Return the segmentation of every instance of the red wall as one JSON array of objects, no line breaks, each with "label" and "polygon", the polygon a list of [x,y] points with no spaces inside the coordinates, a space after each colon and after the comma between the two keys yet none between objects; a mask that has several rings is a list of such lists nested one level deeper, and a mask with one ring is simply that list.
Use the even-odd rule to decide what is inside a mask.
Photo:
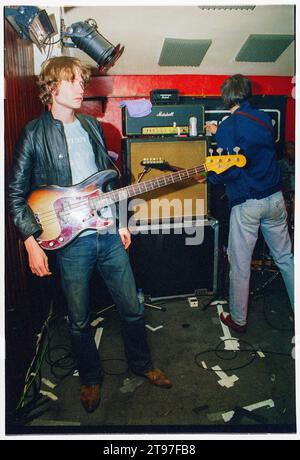
[{"label": "red wall", "polygon": [[[220,96],[220,87],[227,75],[219,75],[122,75],[120,76],[106,76],[92,77],[86,92],[86,97],[107,97],[107,103],[103,114],[100,100],[88,101],[84,103],[83,111],[99,118],[102,123],[109,149],[115,151],[120,154],[122,131],[121,110],[119,106],[119,102],[125,99],[132,98],[148,98],[151,90],[161,88],[177,88],[182,96]],[[293,88],[292,77],[252,76],[250,78],[253,84],[253,94],[276,95],[287,95],[286,140],[295,140],[295,101],[292,96]]]},{"label": "red wall", "polygon": [[[29,274],[27,257],[25,249],[19,240],[17,231],[6,209],[5,220],[5,333],[6,381],[6,419],[8,423],[7,427],[9,431],[9,422],[15,420],[15,410],[23,391],[26,373],[35,353],[36,339],[36,333],[40,331],[41,324],[40,320],[41,300],[39,293],[33,289],[32,278]],[[36,81],[33,64],[33,44],[28,40],[23,40],[17,36],[7,21],[4,21],[4,29],[5,51],[4,56],[5,96],[4,103],[5,117],[4,121],[5,125],[5,173],[7,178],[13,159],[15,144],[22,127],[31,120],[39,116],[43,112],[43,107],[38,98]]]}]

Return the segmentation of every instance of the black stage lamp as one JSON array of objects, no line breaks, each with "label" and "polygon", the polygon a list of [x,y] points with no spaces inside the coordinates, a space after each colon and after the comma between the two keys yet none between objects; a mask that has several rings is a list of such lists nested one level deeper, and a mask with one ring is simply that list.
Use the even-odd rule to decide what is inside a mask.
[{"label": "black stage lamp", "polygon": [[113,45],[100,34],[97,29],[97,22],[93,19],[88,19],[83,22],[77,22],[73,24],[60,34],[62,38],[66,37],[71,39],[73,43],[70,43],[63,41],[63,45],[69,47],[75,47],[83,51],[93,59],[97,64],[100,71],[106,71],[114,65],[114,64],[124,51],[124,47],[119,44],[116,46]]},{"label": "black stage lamp", "polygon": [[57,33],[54,28],[48,15],[45,10],[40,10],[39,8],[32,6],[21,6],[17,7],[5,7],[4,9],[5,17],[10,24],[22,39],[29,39],[42,51],[50,38]]},{"label": "black stage lamp", "polygon": [[[124,47],[119,44],[115,47],[99,33],[97,29],[97,22],[93,19],[87,19],[87,20],[74,23],[69,27],[65,28],[63,19],[61,22],[60,42],[63,47],[70,47],[77,48],[83,51],[93,59],[98,65],[99,71],[104,72],[114,65],[114,64],[124,51]],[[14,29],[22,39],[30,39],[33,43],[37,45],[40,51],[44,51],[45,46],[54,45],[50,42],[50,38],[57,33],[46,11],[33,6],[21,6],[19,7],[5,7],[5,17]],[[71,42],[66,40],[70,38]]]}]

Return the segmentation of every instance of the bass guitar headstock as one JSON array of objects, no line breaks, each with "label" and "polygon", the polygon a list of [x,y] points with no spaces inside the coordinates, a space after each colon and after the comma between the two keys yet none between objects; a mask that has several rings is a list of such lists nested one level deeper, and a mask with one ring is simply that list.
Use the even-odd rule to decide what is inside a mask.
[{"label": "bass guitar headstock", "polygon": [[[246,165],[247,161],[245,156],[241,154],[235,153],[237,154],[231,154],[221,155],[222,149],[217,149],[218,155],[212,155],[213,150],[209,148],[210,155],[206,157],[205,166],[207,172],[212,171],[219,174],[224,172],[233,166],[236,166],[240,168],[244,167]],[[238,151],[241,150],[237,147],[235,147],[234,151]]]}]

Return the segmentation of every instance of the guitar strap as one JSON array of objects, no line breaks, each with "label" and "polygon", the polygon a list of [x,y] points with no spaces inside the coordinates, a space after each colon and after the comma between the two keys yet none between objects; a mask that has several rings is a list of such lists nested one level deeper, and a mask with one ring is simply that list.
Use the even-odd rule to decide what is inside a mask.
[{"label": "guitar strap", "polygon": [[274,135],[274,131],[272,127],[258,118],[244,112],[240,111],[236,111],[235,114],[239,114],[247,117],[257,122],[269,130],[270,130],[273,135]]}]

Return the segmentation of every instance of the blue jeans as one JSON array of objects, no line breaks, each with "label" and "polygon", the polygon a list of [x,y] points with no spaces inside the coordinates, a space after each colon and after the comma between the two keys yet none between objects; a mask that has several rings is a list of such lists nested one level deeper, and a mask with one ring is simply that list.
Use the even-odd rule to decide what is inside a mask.
[{"label": "blue jeans", "polygon": [[291,243],[286,220],[286,210],[284,201],[281,191],[260,200],[250,199],[243,203],[232,208],[230,218],[230,225],[228,249],[228,255],[230,266],[230,278],[229,299],[230,311],[233,321],[240,325],[245,325],[247,321],[248,300],[249,292],[249,285],[251,270],[251,261],[254,248],[257,240],[259,227],[260,227],[271,254],[282,275],[292,307],[294,309],[294,262],[293,255],[291,251]]},{"label": "blue jeans", "polygon": [[100,383],[103,373],[100,359],[90,325],[90,311],[89,304],[90,280],[94,267],[99,271],[110,292],[121,318],[121,328],[127,361],[131,370],[138,374],[152,369],[152,365],[150,353],[146,338],[143,310],[138,302],[135,282],[130,264],[128,255],[125,250],[118,234],[112,234],[106,233],[100,234],[96,232],[87,236],[79,237],[68,246],[58,251],[57,255],[62,281],[62,285],[67,301],[69,322],[73,351],[77,360],[79,373],[82,385],[91,385]]}]

